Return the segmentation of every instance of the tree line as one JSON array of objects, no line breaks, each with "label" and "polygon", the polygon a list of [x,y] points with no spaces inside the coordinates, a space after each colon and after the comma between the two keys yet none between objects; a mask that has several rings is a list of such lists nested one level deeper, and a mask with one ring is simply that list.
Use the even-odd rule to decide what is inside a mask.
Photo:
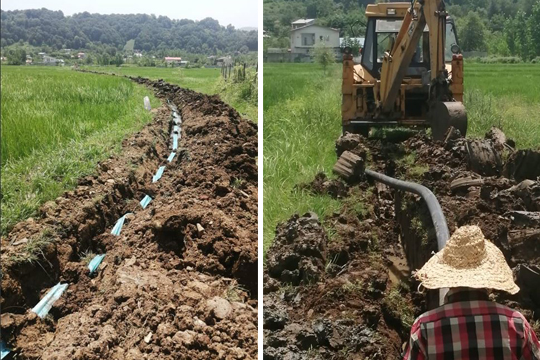
[{"label": "tree line", "polygon": [[[454,19],[458,30],[458,36],[462,50],[467,52],[474,51],[485,52],[491,56],[515,56],[526,62],[540,56],[540,0],[446,0],[447,10]],[[340,36],[352,38],[364,36],[366,23],[365,12],[365,6],[376,1],[370,0],[264,0],[264,29],[270,37],[265,39],[265,47],[290,47],[290,25],[292,21],[301,18],[315,18],[320,25],[327,26],[340,29]]]},{"label": "tree line", "polygon": [[[1,48],[27,44],[34,47],[47,47],[53,51],[67,48],[81,50],[115,49],[122,50],[127,45],[135,49],[147,52],[165,52],[169,50],[180,50],[190,53],[213,55],[220,53],[233,53],[239,51],[257,51],[258,41],[256,31],[242,31],[231,25],[221,26],[218,21],[211,18],[195,21],[186,19],[174,20],[167,17],[143,14],[110,15],[92,14],[87,12],[66,16],[61,12],[44,9],[1,11]],[[109,56],[117,56],[109,51]]]}]

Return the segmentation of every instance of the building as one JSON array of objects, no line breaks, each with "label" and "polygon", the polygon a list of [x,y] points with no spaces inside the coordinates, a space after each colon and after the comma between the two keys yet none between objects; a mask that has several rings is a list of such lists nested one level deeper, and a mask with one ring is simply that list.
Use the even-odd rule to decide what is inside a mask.
[{"label": "building", "polygon": [[180,57],[165,57],[164,60],[166,64],[181,64],[182,58]]},{"label": "building", "polygon": [[50,56],[44,55],[43,58],[43,64],[51,65],[56,65],[57,59]]},{"label": "building", "polygon": [[77,55],[78,59],[84,59],[86,56],[87,55],[83,52],[79,52]]},{"label": "building", "polygon": [[59,65],[63,66],[64,64],[64,60],[62,59],[57,59],[50,56],[45,55],[43,58],[43,64],[46,65]]},{"label": "building", "polygon": [[292,29],[296,29],[302,27],[303,27],[314,24],[315,23],[315,19],[299,19],[291,23],[292,27]]},{"label": "building", "polygon": [[[314,19],[301,19],[292,23],[291,36],[291,54],[312,54],[315,46],[320,43],[324,43],[328,47],[332,48],[339,55],[340,43],[339,30],[314,24]],[[299,26],[306,23],[307,25]]]},{"label": "building", "polygon": [[216,59],[216,66],[220,66],[218,67],[225,66],[229,66],[233,64],[233,60],[232,60],[231,56],[225,56]]},{"label": "building", "polygon": [[270,35],[268,35],[266,30],[263,30],[263,38],[270,38]]}]

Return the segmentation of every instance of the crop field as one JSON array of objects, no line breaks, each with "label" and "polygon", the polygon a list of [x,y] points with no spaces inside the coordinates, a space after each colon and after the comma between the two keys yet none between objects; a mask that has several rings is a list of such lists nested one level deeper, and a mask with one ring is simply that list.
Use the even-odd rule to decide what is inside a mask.
[{"label": "crop field", "polygon": [[120,75],[134,76],[138,76],[155,80],[160,79],[173,84],[199,92],[211,95],[219,94],[223,101],[229,104],[246,117],[256,122],[258,113],[257,111],[256,94],[249,94],[249,96],[245,96],[237,89],[224,86],[220,73],[220,68],[197,68],[187,69],[178,67],[174,68],[140,67],[130,66],[114,67],[116,66],[93,66],[87,67],[89,70],[113,73]]},{"label": "crop field", "polygon": [[[295,212],[315,211],[319,216],[326,216],[339,209],[341,203],[328,196],[315,196],[307,191],[298,188],[297,184],[310,182],[318,171],[322,171],[329,175],[336,159],[334,150],[335,142],[341,133],[340,116],[341,65],[336,65],[325,72],[315,64],[264,64],[264,93],[263,97],[264,121],[264,242],[266,250],[272,241],[277,223],[286,219]],[[540,76],[540,66],[536,64],[471,64],[465,63],[465,103],[469,116],[469,136],[482,136],[493,125],[500,126],[509,137],[515,140],[519,148],[538,148],[540,144],[540,84],[537,80]]]},{"label": "crop field", "polygon": [[140,129],[151,120],[151,115],[143,108],[143,96],[150,96],[153,107],[160,104],[150,90],[135,84],[127,79],[75,72],[67,68],[49,67],[23,67],[3,66],[1,79],[2,91],[2,105],[1,140],[2,160],[1,173],[2,235],[18,221],[33,215],[40,204],[57,197],[65,190],[74,187],[78,178],[92,172],[98,161],[119,150],[123,137]]},{"label": "crop field", "polygon": [[173,83],[195,91],[207,94],[213,94],[215,83],[220,74],[220,69],[216,68],[209,68],[187,69],[178,67],[174,68],[141,67],[131,66],[123,66],[119,67],[113,66],[88,66],[87,69],[97,71],[112,73],[129,76],[139,76],[152,79],[162,79],[167,82]]}]

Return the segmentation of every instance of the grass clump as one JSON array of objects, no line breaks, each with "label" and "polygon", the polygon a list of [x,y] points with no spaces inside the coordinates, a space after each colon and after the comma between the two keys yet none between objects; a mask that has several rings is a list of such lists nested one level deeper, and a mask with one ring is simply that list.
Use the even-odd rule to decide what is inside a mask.
[{"label": "grass clump", "polygon": [[405,168],[407,177],[413,179],[419,180],[429,170],[429,166],[425,164],[419,163],[417,160],[417,156],[415,152],[407,154],[396,162]]},{"label": "grass clump", "polygon": [[362,294],[364,291],[364,283],[362,279],[358,279],[353,282],[349,281],[342,285],[342,289],[345,294]]},{"label": "grass clump", "polygon": [[230,302],[243,302],[243,298],[242,294],[246,293],[248,291],[247,290],[243,288],[243,287],[236,283],[231,283],[225,290],[223,295],[225,299],[226,299]]},{"label": "grass clump", "polygon": [[96,255],[92,250],[88,249],[89,250],[84,251],[79,255],[80,259],[80,260],[83,264],[88,265]]},{"label": "grass clump", "polygon": [[399,284],[392,287],[384,299],[384,303],[389,311],[391,311],[395,317],[399,318],[403,327],[406,328],[410,328],[414,322],[415,319],[414,314],[414,309],[410,303],[408,302],[407,298],[403,296],[403,292],[407,290],[403,285]]},{"label": "grass clump", "polygon": [[29,239],[22,249],[17,253],[10,257],[11,262],[16,265],[26,263],[30,263],[34,264],[39,263],[40,259],[45,259],[44,249],[48,246],[54,242],[54,233],[50,228],[46,228],[39,234]]},{"label": "grass clump", "polygon": [[370,200],[373,195],[374,187],[370,187],[365,191],[360,190],[362,189],[356,188],[352,188],[350,191],[349,196],[342,200],[343,204],[343,211],[346,213],[351,213],[359,219],[362,220],[368,218],[373,211],[373,206],[370,201]]}]

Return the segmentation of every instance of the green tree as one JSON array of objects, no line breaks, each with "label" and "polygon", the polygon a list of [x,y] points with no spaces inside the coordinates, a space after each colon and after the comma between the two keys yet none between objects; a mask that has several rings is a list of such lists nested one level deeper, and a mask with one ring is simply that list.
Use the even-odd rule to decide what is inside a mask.
[{"label": "green tree", "polygon": [[469,12],[462,22],[462,26],[459,30],[460,38],[462,47],[464,51],[482,51],[486,49],[486,45],[484,35],[485,27],[479,15],[475,12]]},{"label": "green tree", "polygon": [[538,0],[534,6],[532,12],[531,16],[529,20],[530,43],[531,45],[532,57],[540,56],[540,0]]},{"label": "green tree", "polygon": [[352,39],[346,36],[343,41],[342,47],[341,45],[342,50],[342,52],[345,47],[349,47],[353,56],[357,56],[359,54],[361,46],[358,40],[356,39]]},{"label": "green tree", "polygon": [[24,49],[20,48],[15,48],[17,49],[11,49],[11,50],[7,52],[6,56],[9,64],[14,65],[20,65],[25,64],[26,60],[26,52]]},{"label": "green tree", "polygon": [[494,55],[507,56],[511,55],[508,45],[505,38],[501,32],[493,32],[495,33],[486,32],[486,43],[488,52],[490,55]]},{"label": "green tree", "polygon": [[520,10],[516,15],[514,22],[515,35],[516,49],[517,54],[524,60],[530,60],[530,45],[529,28],[527,18],[525,12]]}]

